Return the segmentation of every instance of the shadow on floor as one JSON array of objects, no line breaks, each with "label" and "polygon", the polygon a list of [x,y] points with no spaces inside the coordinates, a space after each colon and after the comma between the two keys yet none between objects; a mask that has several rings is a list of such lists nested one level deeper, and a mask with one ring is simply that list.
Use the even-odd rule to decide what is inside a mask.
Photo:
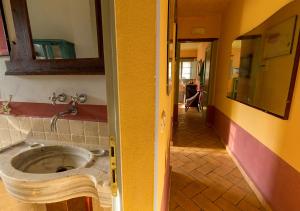
[{"label": "shadow on floor", "polygon": [[185,113],[183,109],[179,109],[179,114],[178,123],[174,128],[174,135],[173,140],[174,146],[171,147],[171,160],[170,162],[172,167],[171,178],[170,210],[184,210],[191,211],[196,210],[198,211],[203,210],[207,211],[222,210],[228,211],[243,210],[265,210],[250,188],[240,172],[213,130],[205,125],[205,114],[192,109]]}]

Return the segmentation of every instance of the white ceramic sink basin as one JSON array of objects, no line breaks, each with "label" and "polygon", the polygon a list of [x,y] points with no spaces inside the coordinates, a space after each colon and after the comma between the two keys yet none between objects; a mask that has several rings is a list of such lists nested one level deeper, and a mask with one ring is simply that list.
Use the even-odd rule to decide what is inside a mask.
[{"label": "white ceramic sink basin", "polygon": [[18,154],[12,158],[11,163],[14,168],[23,172],[29,173],[40,174],[57,173],[79,168],[88,167],[91,163],[93,158],[93,154],[89,151],[85,149],[77,147],[69,146],[41,146],[22,152]]},{"label": "white ceramic sink basin", "polygon": [[78,197],[86,196],[93,197],[99,200],[102,207],[111,207],[112,199],[110,184],[111,183],[110,168],[110,159],[108,155],[108,151],[96,145],[77,144],[75,145],[52,140],[52,141],[32,139],[29,138],[24,141],[0,150],[0,177],[5,186],[7,192],[20,201],[27,203],[52,203]]}]

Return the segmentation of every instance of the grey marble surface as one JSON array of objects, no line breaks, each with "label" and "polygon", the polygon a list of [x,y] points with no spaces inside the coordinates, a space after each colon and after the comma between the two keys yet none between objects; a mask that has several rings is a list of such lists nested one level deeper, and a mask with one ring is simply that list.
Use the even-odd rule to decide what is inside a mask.
[{"label": "grey marble surface", "polygon": [[[0,176],[5,185],[7,191],[14,197],[24,202],[31,203],[48,203],[60,201],[81,196],[91,196],[99,199],[102,207],[110,207],[112,199],[110,185],[110,161],[108,153],[102,154],[103,150],[99,145],[75,144],[68,144],[57,141],[48,141],[40,139],[35,139],[31,138],[0,150]],[[73,168],[60,172],[56,172],[58,166],[69,165],[73,165]]]}]

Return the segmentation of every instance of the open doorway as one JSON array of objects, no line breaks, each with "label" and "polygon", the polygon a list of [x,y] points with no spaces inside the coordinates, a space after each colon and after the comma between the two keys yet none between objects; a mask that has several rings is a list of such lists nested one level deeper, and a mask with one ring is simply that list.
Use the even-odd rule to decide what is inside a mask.
[{"label": "open doorway", "polygon": [[179,54],[177,58],[179,62],[178,67],[179,80],[178,81],[178,106],[179,112],[183,110],[183,107],[185,112],[188,112],[195,109],[199,112],[205,114],[207,108],[210,103],[210,98],[213,80],[213,57],[216,55],[213,55],[213,49],[216,44],[216,41],[183,41],[179,43]]}]

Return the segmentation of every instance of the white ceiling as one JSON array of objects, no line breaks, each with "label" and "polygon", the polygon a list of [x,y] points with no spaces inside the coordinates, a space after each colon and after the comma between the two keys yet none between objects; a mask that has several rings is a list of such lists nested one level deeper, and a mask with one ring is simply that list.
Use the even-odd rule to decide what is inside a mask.
[{"label": "white ceiling", "polygon": [[207,14],[216,13],[222,13],[226,8],[230,0],[177,0],[177,11],[178,17],[195,17]]}]

